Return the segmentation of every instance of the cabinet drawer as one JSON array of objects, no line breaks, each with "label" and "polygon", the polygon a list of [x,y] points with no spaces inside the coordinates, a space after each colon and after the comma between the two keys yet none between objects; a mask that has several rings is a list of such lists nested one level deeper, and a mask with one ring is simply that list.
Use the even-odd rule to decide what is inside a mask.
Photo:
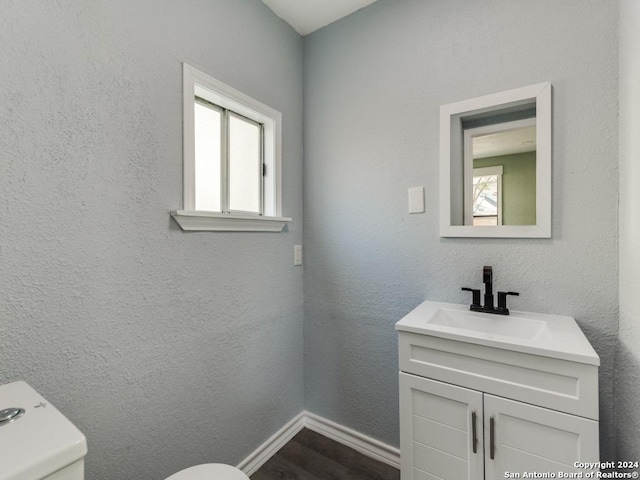
[{"label": "cabinet drawer", "polygon": [[401,331],[399,335],[399,362],[401,371],[505,397],[596,420],[598,419],[598,366],[518,352]]}]

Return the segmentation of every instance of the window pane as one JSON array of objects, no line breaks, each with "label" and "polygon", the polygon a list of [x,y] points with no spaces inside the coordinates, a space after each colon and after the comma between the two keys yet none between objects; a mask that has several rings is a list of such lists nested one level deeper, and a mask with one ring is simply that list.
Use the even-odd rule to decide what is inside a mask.
[{"label": "window pane", "polygon": [[221,111],[209,106],[196,102],[195,108],[195,210],[214,211],[221,211],[220,177],[221,173],[221,150],[220,146],[221,130]]},{"label": "window pane", "polygon": [[474,217],[489,216],[495,216],[497,219],[498,211],[498,204],[499,200],[498,195],[498,175],[487,175],[485,176],[477,176],[473,177],[473,213]]},{"label": "window pane", "polygon": [[262,173],[261,144],[261,126],[236,115],[231,114],[229,118],[229,198],[231,211],[241,211],[261,213],[261,191]]}]

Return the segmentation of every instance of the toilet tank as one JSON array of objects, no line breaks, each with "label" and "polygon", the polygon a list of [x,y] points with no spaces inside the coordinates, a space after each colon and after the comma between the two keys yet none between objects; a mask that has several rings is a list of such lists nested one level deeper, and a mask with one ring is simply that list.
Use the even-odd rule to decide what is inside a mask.
[{"label": "toilet tank", "polygon": [[87,452],[87,444],[84,435],[50,403],[24,382],[20,381],[0,386],[0,480],[84,480],[84,458]]}]

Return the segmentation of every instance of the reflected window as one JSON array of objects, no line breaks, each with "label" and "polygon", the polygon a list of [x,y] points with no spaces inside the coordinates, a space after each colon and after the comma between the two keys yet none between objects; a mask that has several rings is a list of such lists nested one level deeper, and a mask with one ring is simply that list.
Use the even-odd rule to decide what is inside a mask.
[{"label": "reflected window", "polygon": [[502,224],[502,170],[500,166],[474,169],[473,180],[473,226],[496,226]]}]

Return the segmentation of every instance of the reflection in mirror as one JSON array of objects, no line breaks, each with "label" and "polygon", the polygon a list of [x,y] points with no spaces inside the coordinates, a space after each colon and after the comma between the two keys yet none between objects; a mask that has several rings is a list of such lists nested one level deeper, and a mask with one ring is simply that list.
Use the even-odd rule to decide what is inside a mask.
[{"label": "reflection in mirror", "polygon": [[550,237],[551,133],[550,83],[545,83],[444,106],[441,111],[441,236],[524,237]]},{"label": "reflection in mirror", "polygon": [[503,224],[503,217],[502,208],[503,198],[502,181],[503,169],[501,164],[497,166],[476,168],[473,169],[473,176],[472,195],[468,196],[469,207],[472,211],[465,223],[477,226],[495,226]]},{"label": "reflection in mirror", "polygon": [[[535,169],[536,161],[536,122],[534,109],[532,117],[519,120],[488,124],[484,126],[466,128],[463,121],[464,141],[464,164],[465,185],[463,193],[465,204],[465,225],[484,226],[511,225],[536,225],[535,195],[536,187]],[[500,171],[488,173],[492,168]]]}]

